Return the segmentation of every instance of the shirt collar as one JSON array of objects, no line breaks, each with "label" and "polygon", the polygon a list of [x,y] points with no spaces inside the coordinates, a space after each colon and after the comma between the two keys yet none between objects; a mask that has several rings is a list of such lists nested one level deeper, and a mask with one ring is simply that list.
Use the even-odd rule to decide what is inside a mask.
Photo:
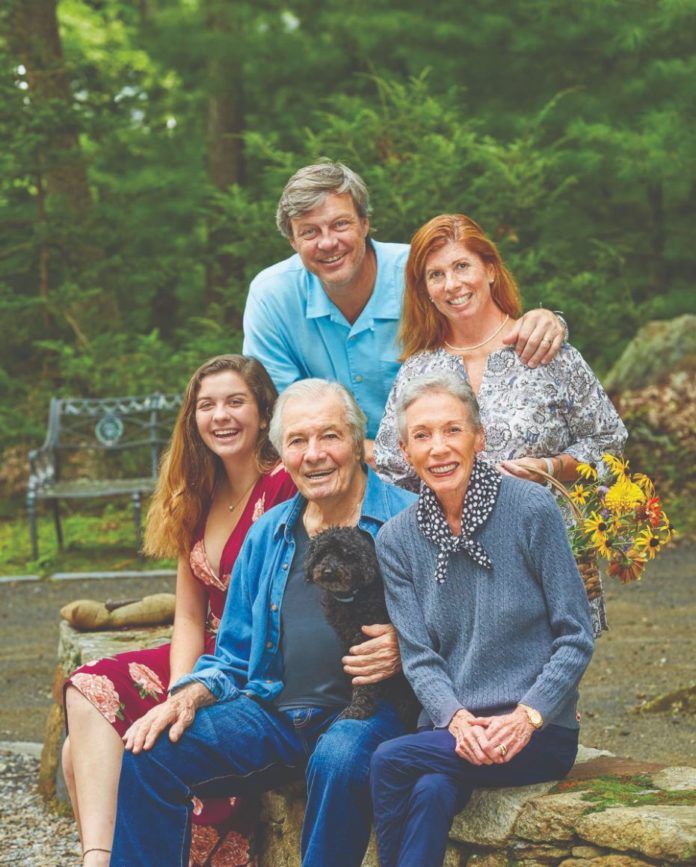
[{"label": "shirt collar", "polygon": [[[362,529],[367,529],[371,525],[376,524],[380,526],[392,517],[393,511],[389,505],[387,497],[387,486],[368,466],[367,471],[367,483],[361,507],[361,512],[358,524]],[[282,534],[286,541],[290,541],[293,535],[296,523],[300,516],[307,502],[299,492],[289,501],[288,508],[280,519],[274,533],[275,537],[279,538]]]},{"label": "shirt collar", "polygon": [[[399,320],[401,313],[401,281],[397,286],[396,269],[388,267],[386,245],[367,239],[376,255],[377,270],[374,290],[365,307],[351,329],[353,334],[373,326],[375,318]],[[307,319],[313,319],[328,316],[335,322],[347,325],[346,319],[326,293],[319,279],[307,270]]]}]

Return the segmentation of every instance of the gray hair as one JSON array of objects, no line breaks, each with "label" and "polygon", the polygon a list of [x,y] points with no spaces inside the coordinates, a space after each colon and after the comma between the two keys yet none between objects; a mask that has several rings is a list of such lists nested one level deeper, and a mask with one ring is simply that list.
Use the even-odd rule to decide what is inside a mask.
[{"label": "gray hair", "polygon": [[467,408],[472,427],[478,431],[481,427],[479,405],[471,387],[465,379],[453,371],[444,369],[430,371],[419,375],[407,382],[400,391],[396,401],[395,411],[400,440],[405,443],[407,438],[406,419],[406,411],[416,400],[428,393],[438,392],[447,394],[461,401]]},{"label": "gray hair", "polygon": [[368,190],[362,178],[343,163],[323,159],[318,163],[303,167],[294,174],[287,183],[280,198],[276,213],[276,224],[282,235],[289,239],[293,237],[291,220],[307,213],[320,205],[328,193],[339,194],[350,193],[359,216],[364,219],[369,216],[370,210]]},{"label": "gray hair", "polygon": [[342,401],[345,412],[345,421],[351,433],[351,437],[362,460],[364,459],[364,442],[366,434],[366,417],[351,392],[339,383],[317,378],[309,378],[292,383],[277,399],[269,427],[269,438],[278,453],[282,455],[283,435],[283,414],[285,406],[292,400],[304,400],[309,407],[318,400],[328,395],[335,395]]}]

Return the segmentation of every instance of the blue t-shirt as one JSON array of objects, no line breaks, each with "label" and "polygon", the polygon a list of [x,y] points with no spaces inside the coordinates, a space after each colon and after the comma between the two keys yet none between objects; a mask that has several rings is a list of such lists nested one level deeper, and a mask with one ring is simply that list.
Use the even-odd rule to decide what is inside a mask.
[{"label": "blue t-shirt", "polygon": [[244,313],[244,354],[255,357],[265,365],[279,392],[295,381],[310,377],[317,377],[339,382],[351,390],[367,418],[367,437],[375,437],[393,381],[399,368],[396,334],[401,314],[404,269],[409,249],[408,245],[370,241],[376,255],[377,269],[375,287],[371,297],[355,323],[351,325],[325,292],[318,278],[306,269],[297,254],[262,271],[251,283]]}]

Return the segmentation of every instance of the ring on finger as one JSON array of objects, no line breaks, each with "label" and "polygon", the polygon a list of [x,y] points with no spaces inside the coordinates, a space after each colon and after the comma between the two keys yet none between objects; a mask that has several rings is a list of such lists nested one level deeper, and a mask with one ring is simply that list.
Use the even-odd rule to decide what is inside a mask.
[{"label": "ring on finger", "polygon": [[547,338],[543,338],[541,342],[545,344],[549,344],[549,346],[552,342],[553,341]]},{"label": "ring on finger", "polygon": [[506,746],[503,744],[498,745],[498,750],[501,756],[504,757],[506,756],[508,751]]}]

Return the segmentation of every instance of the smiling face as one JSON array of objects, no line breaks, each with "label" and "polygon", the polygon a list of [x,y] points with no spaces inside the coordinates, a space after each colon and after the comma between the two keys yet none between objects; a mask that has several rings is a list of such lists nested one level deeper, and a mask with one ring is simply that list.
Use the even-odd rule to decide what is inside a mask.
[{"label": "smiling face", "polygon": [[248,459],[254,456],[260,429],[260,417],[257,403],[253,394],[241,375],[232,371],[223,371],[203,377],[201,381],[195,405],[195,418],[198,431],[203,442],[210,450],[224,461],[231,459]]},{"label": "smiling face", "polygon": [[360,453],[353,439],[351,430],[346,421],[345,407],[340,397],[328,391],[324,396],[314,400],[311,405],[299,398],[289,400],[283,409],[282,418],[282,460],[301,494],[309,501],[335,504],[356,496],[360,493],[362,471]]},{"label": "smiling face", "polygon": [[318,206],[299,217],[291,219],[292,234],[291,245],[300,256],[304,266],[318,277],[328,294],[344,291],[360,281],[368,264],[366,258],[366,240],[369,229],[369,220],[361,217],[357,213],[354,201],[349,193],[338,194],[328,194]]},{"label": "smiling face", "polygon": [[477,254],[469,250],[462,241],[452,241],[430,254],[426,260],[424,278],[425,287],[437,310],[448,320],[450,327],[460,321],[469,321],[476,317],[485,317],[498,309],[491,295],[491,284],[495,275],[493,266],[487,263]]},{"label": "smiling face", "polygon": [[418,475],[440,500],[463,500],[468,484],[475,456],[483,447],[483,431],[473,426],[467,405],[457,398],[443,391],[431,391],[417,398],[405,411],[406,439],[401,445],[403,453]]}]

